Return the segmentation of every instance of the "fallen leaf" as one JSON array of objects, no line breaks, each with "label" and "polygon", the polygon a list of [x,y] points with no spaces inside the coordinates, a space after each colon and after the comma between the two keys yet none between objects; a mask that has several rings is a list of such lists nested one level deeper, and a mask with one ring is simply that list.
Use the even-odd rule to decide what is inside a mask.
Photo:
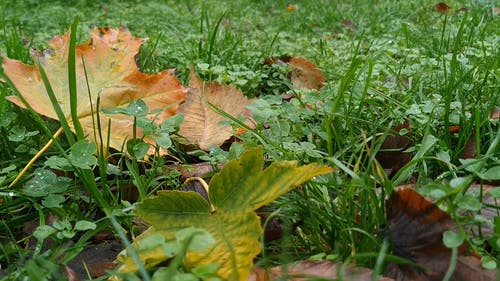
[{"label": "fallen leaf", "polygon": [[[387,218],[389,225],[394,254],[415,263],[419,267],[390,263],[387,268],[386,275],[399,281],[421,280],[423,281],[442,280],[449,266],[452,251],[442,243],[443,232],[457,228],[450,216],[412,189],[406,188],[395,190],[386,203]],[[463,243],[458,249],[459,254],[458,263],[450,280],[494,280],[495,272],[482,269],[479,258],[468,253],[468,243]]]},{"label": "fallen leaf", "polygon": [[304,90],[311,89],[319,91],[323,86],[325,81],[322,72],[318,69],[317,65],[310,61],[302,57],[292,57],[288,62],[292,67],[291,77],[290,78],[293,85],[298,89]]},{"label": "fallen leaf", "polygon": [[69,281],[79,281],[81,280],[76,272],[72,269],[66,265],[62,265],[60,266],[61,270],[67,279]]},{"label": "fallen leaf", "polygon": [[451,11],[453,9],[450,6],[443,2],[436,3],[433,7],[434,10],[442,14],[446,13]]},{"label": "fallen leaf", "polygon": [[[262,230],[259,219],[254,211],[260,207],[269,203],[298,185],[318,175],[330,173],[333,169],[317,164],[312,164],[298,167],[296,161],[285,161],[275,162],[263,171],[264,163],[263,151],[261,147],[257,147],[244,152],[240,159],[228,162],[221,171],[212,178],[209,188],[208,201],[196,192],[170,191],[159,191],[157,197],[146,199],[141,203],[137,205],[136,214],[152,226],[147,231],[136,238],[134,242],[139,257],[145,264],[146,269],[168,259],[160,247],[143,249],[137,247],[143,239],[156,235],[164,236],[166,241],[171,240],[179,230],[194,225],[209,232],[216,239],[216,243],[201,252],[189,251],[184,260],[187,267],[199,266],[214,263],[219,265],[217,275],[225,280],[246,280],[253,263],[253,259],[260,251],[260,238],[262,234]],[[118,272],[132,272],[137,270],[137,266],[131,257],[124,250],[117,259],[121,263]]]},{"label": "fallen leaf", "polygon": [[465,146],[460,156],[461,159],[469,159],[476,158],[477,152],[476,145],[476,141],[474,129],[471,133],[471,134],[468,141]]},{"label": "fallen leaf", "polygon": [[343,26],[347,28],[350,32],[355,32],[357,28],[356,27],[356,26],[352,21],[348,19],[343,19],[345,20],[341,20],[343,21],[341,22]]},{"label": "fallen leaf", "polygon": [[204,82],[197,77],[193,69],[191,69],[189,90],[186,98],[186,102],[180,106],[178,112],[184,115],[184,120],[180,127],[179,134],[185,138],[190,142],[198,145],[200,149],[207,150],[213,145],[220,146],[233,135],[232,127],[228,125],[222,125],[219,123],[228,119],[211,108],[208,102],[212,104],[221,110],[236,118],[240,115],[247,118],[246,125],[253,127],[250,110],[244,108],[252,102],[239,90],[233,86],[221,84],[214,82]]},{"label": "fallen leaf", "polygon": [[495,107],[490,114],[490,118],[493,120],[500,120],[500,108],[496,107]]},{"label": "fallen leaf", "polygon": [[[295,281],[318,280],[318,279],[322,280],[326,279],[352,281],[368,281],[372,280],[373,271],[371,269],[356,267],[332,261],[309,261],[300,261],[287,265],[274,267],[268,270],[261,268],[255,268],[247,281],[273,281],[284,280]],[[384,281],[394,281],[394,279],[381,276],[375,280]]]},{"label": "fallen leaf", "polygon": [[452,133],[458,133],[460,129],[460,126],[458,125],[453,125],[449,126],[449,132]]},{"label": "fallen leaf", "polygon": [[500,13],[500,7],[495,7],[491,10],[493,10],[492,12],[493,16],[498,16]]},{"label": "fallen leaf", "polygon": [[310,61],[305,58],[301,57],[282,56],[280,57],[272,57],[264,59],[264,64],[288,64],[292,67],[292,71],[289,75],[292,85],[296,88],[302,90],[319,90],[323,87],[325,82],[323,74],[318,68],[317,65]]},{"label": "fallen leaf", "polygon": [[88,270],[93,278],[97,278],[103,276],[109,271],[116,267],[116,263],[113,261],[107,261],[109,262],[89,263],[87,266]]},{"label": "fallen leaf", "polygon": [[[176,112],[178,104],[183,101],[186,91],[175,76],[173,69],[154,74],[146,74],[139,71],[134,59],[145,39],[134,38],[126,28],[122,27],[118,29],[106,28],[94,28],[91,32],[89,42],[76,46],[77,104],[77,114],[83,128],[89,139],[99,142],[99,138],[95,139],[94,124],[96,113],[97,100],[100,96],[100,109],[112,109],[118,107],[125,107],[135,99],[142,99],[150,110],[159,110],[160,114],[149,114],[149,118],[158,124]],[[70,125],[73,130],[70,109],[68,73],[68,53],[70,37],[70,31],[65,34],[54,37],[50,43],[50,50],[32,52],[33,59],[39,62],[40,66],[44,68],[55,95]],[[19,61],[3,57],[3,67],[4,71],[22,96],[33,109],[40,114],[53,119],[58,119],[46,91],[37,65],[33,66],[24,64]],[[133,137],[133,121],[132,117],[117,114],[107,114],[100,112],[102,139],[107,140],[108,120],[111,120],[109,147],[121,149],[125,141]],[[18,96],[10,96],[6,99],[25,109],[24,104]],[[141,137],[142,133],[139,129],[137,137]],[[88,78],[88,89],[86,78]]]},{"label": "fallen leaf", "polygon": [[393,128],[394,133],[390,135],[386,136],[377,153],[375,157],[382,167],[386,170],[388,175],[391,177],[396,174],[399,170],[411,160],[411,153],[403,152],[410,144],[410,138],[406,135],[400,135],[399,133],[403,130],[410,131],[411,128],[408,120],[405,120],[403,123]]},{"label": "fallen leaf", "polygon": [[67,265],[71,267],[82,280],[88,280],[88,274],[95,278],[105,275],[107,270],[111,270],[116,266],[113,262],[117,254],[123,249],[122,242],[113,238],[113,240],[106,240],[86,245],[75,258],[69,261]]},{"label": "fallen leaf", "polygon": [[293,12],[297,11],[298,7],[296,4],[288,4],[287,9],[287,11],[292,12]]}]

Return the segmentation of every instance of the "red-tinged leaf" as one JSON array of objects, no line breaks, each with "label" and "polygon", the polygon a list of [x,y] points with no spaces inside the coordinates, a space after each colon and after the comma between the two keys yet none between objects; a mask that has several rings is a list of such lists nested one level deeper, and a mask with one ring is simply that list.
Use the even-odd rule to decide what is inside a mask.
[{"label": "red-tinged leaf", "polygon": [[[387,267],[386,275],[399,281],[422,280],[422,281],[441,280],[448,269],[452,251],[442,243],[443,232],[457,228],[450,216],[412,189],[407,188],[396,190],[390,197],[386,204],[387,219],[389,224],[394,250],[394,254],[414,262],[417,266],[392,264]],[[461,269],[458,265],[451,280],[494,280],[494,272],[482,269],[478,257],[467,254],[468,246],[465,242],[459,249],[459,259],[477,261],[477,266],[470,262],[473,268]],[[469,279],[472,271],[483,279]]]},{"label": "red-tinged leaf", "polygon": [[[152,114],[148,116],[154,122],[159,124],[176,112],[178,104],[183,101],[186,90],[176,78],[173,69],[154,74],[147,74],[140,72],[134,59],[145,39],[134,38],[127,29],[95,28],[91,32],[89,42],[76,46],[77,106],[77,115],[88,138],[99,142],[99,138],[93,139],[97,134],[94,130],[94,123],[97,118],[97,101],[100,96],[100,110],[111,109],[118,107],[125,107],[136,99],[143,99],[150,111],[159,110],[160,114]],[[69,95],[68,66],[68,59],[70,32],[53,38],[50,44],[50,50],[37,51],[32,54],[35,61],[39,61],[46,73],[55,95],[64,114],[72,128]],[[3,67],[4,71],[21,95],[36,112],[53,119],[58,119],[46,91],[38,66],[26,65],[19,61],[3,57]],[[125,140],[133,138],[133,117],[117,114],[107,114],[100,112],[102,139],[107,140],[108,124],[109,119],[111,122],[109,146],[120,150]],[[21,107],[26,107],[18,96],[8,96],[8,100]],[[137,138],[142,137],[142,131],[138,130]]]},{"label": "red-tinged leaf", "polygon": [[460,129],[460,126],[456,125],[451,125],[453,126],[449,126],[449,132],[453,134],[454,133],[458,133]]}]

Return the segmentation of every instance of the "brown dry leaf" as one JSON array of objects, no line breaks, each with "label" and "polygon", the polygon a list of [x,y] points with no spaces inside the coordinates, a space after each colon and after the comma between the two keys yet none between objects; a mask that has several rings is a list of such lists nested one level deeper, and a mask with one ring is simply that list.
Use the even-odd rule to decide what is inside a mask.
[{"label": "brown dry leaf", "polygon": [[406,135],[399,135],[399,132],[404,129],[410,131],[411,128],[408,120],[405,120],[403,123],[393,128],[393,131],[398,134],[389,135],[385,138],[379,150],[376,155],[376,159],[385,170],[386,170],[388,175],[392,176],[411,160],[411,153],[403,152],[410,144],[410,138]]},{"label": "brown dry leaf", "polygon": [[[259,268],[254,269],[251,275],[247,280],[250,281],[275,281],[282,280],[286,276],[286,280],[295,281],[302,281],[311,280],[311,278],[324,279],[330,279],[350,281],[367,281],[372,280],[373,271],[369,269],[356,267],[350,265],[344,266],[343,264],[331,261],[299,261],[289,265],[274,267],[266,271],[265,269]],[[394,281],[394,279],[386,277],[378,277],[378,281]]]},{"label": "brown dry leaf", "polygon": [[343,21],[341,22],[343,26],[347,28],[350,32],[355,32],[357,30],[356,26],[352,21],[348,19],[343,19],[345,20],[341,20]]},{"label": "brown dry leaf", "polygon": [[305,90],[320,90],[323,86],[325,82],[323,74],[318,68],[317,65],[303,57],[293,57],[285,55],[280,57],[270,57],[265,59],[264,62],[265,65],[274,64],[288,64],[292,67],[292,71],[289,73],[289,77],[293,86],[298,89]]},{"label": "brown dry leaf", "polygon": [[[399,281],[421,280],[425,281],[442,280],[448,268],[451,255],[451,250],[444,245],[442,241],[443,232],[457,228],[450,216],[415,191],[409,188],[395,190],[386,203],[387,220],[389,224],[395,255],[405,258],[424,268],[420,269],[409,265],[388,264],[386,275]],[[468,246],[465,242],[459,249],[459,261],[451,280],[473,280],[490,281],[494,280],[495,272],[483,269],[478,257],[468,254]]]},{"label": "brown dry leaf", "polygon": [[72,269],[66,265],[62,265],[60,266],[61,270],[65,276],[68,281],[79,281],[81,280],[77,273]]},{"label": "brown dry leaf", "polygon": [[476,143],[475,133],[474,130],[471,133],[471,134],[468,141],[465,146],[460,156],[461,159],[470,159],[475,158],[477,154]]},{"label": "brown dry leaf", "polygon": [[186,96],[186,102],[180,106],[178,112],[184,115],[184,120],[180,127],[179,134],[184,137],[190,142],[198,145],[200,149],[207,150],[213,145],[220,146],[233,135],[231,126],[227,125],[220,125],[220,122],[228,120],[227,118],[216,112],[209,106],[208,102],[214,105],[221,110],[236,118],[241,115],[247,118],[246,125],[253,127],[250,110],[244,108],[252,102],[245,97],[241,91],[230,85],[226,85],[215,82],[204,82],[197,77],[193,69],[191,69],[189,90]]},{"label": "brown dry leaf", "polygon": [[442,14],[449,12],[453,9],[452,8],[444,2],[440,2],[436,4],[433,7],[434,10]]},{"label": "brown dry leaf", "polygon": [[298,10],[298,6],[295,4],[288,4],[287,9],[287,11],[292,12],[294,12]]},{"label": "brown dry leaf", "polygon": [[304,90],[312,89],[313,90],[321,90],[325,82],[322,72],[318,69],[317,65],[310,61],[302,57],[291,57],[288,63],[293,67],[290,78],[292,83],[297,89]]},{"label": "brown dry leaf", "polygon": [[108,262],[103,262],[89,263],[87,266],[90,273],[93,278],[97,278],[103,276],[109,271],[113,270],[116,266],[116,263],[113,261],[106,261]]},{"label": "brown dry leaf", "polygon": [[[134,100],[141,99],[148,105],[149,110],[161,110],[160,114],[147,116],[158,125],[168,117],[176,113],[177,105],[183,101],[186,91],[175,76],[173,69],[167,70],[154,74],[146,74],[139,71],[134,58],[145,40],[136,38],[124,27],[118,29],[106,28],[94,28],[91,33],[89,42],[76,46],[76,66],[78,102],[77,115],[88,138],[94,140],[95,133],[93,123],[96,116],[97,99],[100,95],[100,109],[112,109],[118,107],[125,107]],[[50,50],[32,52],[33,59],[39,62],[45,71],[59,103],[73,130],[70,109],[68,73],[68,55],[70,36],[70,31],[65,34],[54,37],[50,43]],[[58,119],[45,89],[38,67],[24,64],[20,61],[3,58],[3,70],[29,105],[38,113],[53,119]],[[111,120],[110,146],[120,150],[125,140],[132,138],[133,119],[127,116],[116,114],[111,115],[100,112],[102,139],[107,140],[108,120]],[[10,96],[6,98],[24,109],[24,104],[18,96]],[[137,137],[141,137],[143,132],[139,131]],[[89,88],[87,88],[86,75],[88,79]]]},{"label": "brown dry leaf", "polygon": [[500,108],[496,107],[495,107],[490,114],[490,118],[493,120],[500,120]]}]

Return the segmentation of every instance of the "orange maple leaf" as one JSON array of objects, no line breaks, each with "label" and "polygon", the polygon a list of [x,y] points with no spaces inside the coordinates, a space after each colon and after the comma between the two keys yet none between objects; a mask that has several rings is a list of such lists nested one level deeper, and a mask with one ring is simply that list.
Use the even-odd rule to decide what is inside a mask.
[{"label": "orange maple leaf", "polygon": [[[100,97],[99,109],[110,109],[118,107],[125,107],[131,102],[137,99],[142,99],[151,111],[160,109],[160,114],[152,114],[148,116],[153,122],[159,124],[168,117],[175,114],[179,103],[183,101],[187,90],[183,87],[175,76],[173,68],[154,74],[147,74],[140,72],[135,61],[135,57],[145,40],[133,37],[125,27],[119,29],[105,28],[94,28],[91,32],[89,42],[76,46],[77,104],[77,115],[85,133],[89,139],[99,142],[94,136],[99,135],[94,130],[94,126],[98,97]],[[70,108],[68,72],[68,56],[70,37],[69,30],[66,34],[57,36],[52,39],[49,50],[32,52],[33,59],[39,63],[46,73],[60,106],[66,117],[70,126],[74,132]],[[51,103],[37,66],[27,65],[19,61],[3,57],[3,68],[5,73],[31,108],[40,114],[53,119],[58,119]],[[125,141],[132,138],[133,132],[133,119],[129,116],[99,112],[101,123],[101,131],[104,141],[108,138],[108,120],[110,120],[110,138],[109,146],[117,149],[121,149]],[[8,100],[23,108],[27,107],[18,96],[7,96]],[[137,130],[137,137],[142,137],[142,130]]]}]

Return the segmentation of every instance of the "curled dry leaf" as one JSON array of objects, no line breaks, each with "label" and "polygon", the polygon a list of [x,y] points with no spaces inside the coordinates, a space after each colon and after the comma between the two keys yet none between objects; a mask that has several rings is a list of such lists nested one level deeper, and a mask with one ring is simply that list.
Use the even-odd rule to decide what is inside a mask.
[{"label": "curled dry leaf", "polygon": [[[77,114],[84,131],[90,139],[95,140],[94,123],[96,119],[97,100],[100,96],[100,109],[110,109],[118,107],[125,107],[134,100],[141,99],[145,102],[150,110],[160,110],[159,114],[152,114],[148,117],[158,124],[168,117],[176,113],[177,105],[183,101],[186,91],[175,76],[173,69],[154,74],[146,74],[139,71],[135,61],[135,56],[145,40],[133,37],[127,29],[122,27],[118,29],[106,28],[94,28],[91,33],[89,42],[76,46],[77,106]],[[3,68],[5,73],[31,108],[40,114],[53,119],[58,119],[53,108],[41,77],[39,67],[43,67],[60,106],[71,127],[74,128],[71,119],[68,73],[68,57],[70,37],[70,32],[52,39],[49,50],[32,52],[33,59],[40,65],[26,65],[19,61],[3,57]],[[108,123],[111,119],[110,140],[109,146],[120,150],[125,140],[132,138],[133,128],[133,119],[128,116],[116,114],[111,115],[100,112],[102,139],[107,140]],[[10,96],[6,98],[20,107],[27,107],[18,96]],[[138,137],[142,137],[142,132],[138,130]]]},{"label": "curled dry leaf", "polygon": [[179,134],[184,137],[190,142],[198,145],[200,149],[207,150],[213,145],[220,146],[233,135],[231,126],[227,125],[221,125],[220,123],[228,119],[211,108],[210,103],[222,111],[236,118],[240,115],[247,118],[247,125],[253,128],[253,123],[251,120],[251,113],[246,107],[251,101],[239,90],[233,86],[221,84],[214,82],[205,82],[195,75],[194,69],[191,69],[189,90],[186,98],[186,102],[179,107],[179,113],[184,114],[184,120],[180,127]]},{"label": "curled dry leaf", "polygon": [[[361,268],[330,261],[299,261],[289,265],[274,267],[266,271],[265,269],[259,268],[255,268],[247,281],[262,281],[285,280],[282,278],[286,277],[286,280],[295,281],[318,280],[330,279],[335,280],[358,281],[368,281],[373,280],[372,277],[373,271],[366,268]],[[375,280],[384,281],[393,281],[394,279],[386,277],[379,277]]]},{"label": "curled dry leaf", "polygon": [[[389,224],[394,251],[396,255],[414,262],[418,267],[390,263],[387,268],[386,275],[399,281],[421,280],[423,281],[442,280],[449,266],[452,251],[442,243],[443,232],[457,228],[450,216],[415,191],[409,188],[395,190],[386,203],[387,220]],[[494,280],[495,272],[482,269],[478,256],[469,254],[467,242],[458,247],[459,256],[456,268],[450,280]]]}]

